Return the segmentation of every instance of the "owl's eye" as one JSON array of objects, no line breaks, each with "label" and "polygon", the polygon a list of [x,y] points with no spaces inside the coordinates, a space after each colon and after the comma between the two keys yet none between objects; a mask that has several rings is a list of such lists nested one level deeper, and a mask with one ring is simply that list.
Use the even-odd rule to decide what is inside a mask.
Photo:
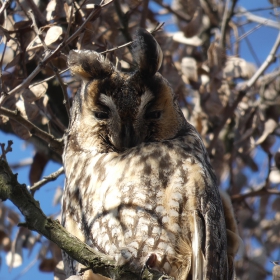
[{"label": "owl's eye", "polygon": [[161,111],[154,111],[146,113],[145,117],[148,119],[159,119],[161,116]]},{"label": "owl's eye", "polygon": [[98,119],[101,120],[110,118],[109,117],[109,113],[107,112],[94,112],[94,116]]}]

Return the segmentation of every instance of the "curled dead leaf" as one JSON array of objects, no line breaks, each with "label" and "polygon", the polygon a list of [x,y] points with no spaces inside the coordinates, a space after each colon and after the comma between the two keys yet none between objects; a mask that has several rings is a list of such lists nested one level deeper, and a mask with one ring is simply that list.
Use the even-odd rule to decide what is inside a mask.
[{"label": "curled dead leaf", "polygon": [[47,82],[46,82],[33,86],[32,85],[22,93],[22,96],[26,102],[31,103],[35,101],[36,101],[44,96],[48,88],[48,86]]},{"label": "curled dead leaf", "polygon": [[181,69],[183,74],[186,79],[185,83],[186,82],[190,83],[190,81],[197,82],[198,77],[197,76],[197,64],[195,59],[191,57],[184,57],[182,60],[181,65]]},{"label": "curled dead leaf", "polygon": [[194,36],[190,38],[187,38],[184,34],[184,33],[180,31],[173,33],[173,40],[179,43],[185,44],[188,45],[197,47],[202,45],[202,41],[198,36]]},{"label": "curled dead leaf", "polygon": [[[184,34],[187,38],[190,38],[198,34],[201,28],[202,23],[202,19],[203,15],[201,7],[199,5],[196,10],[191,21],[187,24],[183,30]],[[199,1],[194,1],[197,3],[199,3]]]},{"label": "curled dead leaf", "polygon": [[225,53],[223,48],[220,47],[218,43],[214,42],[212,42],[209,47],[207,53],[208,60],[208,64],[210,68],[210,75],[215,75],[223,69],[226,59]]},{"label": "curled dead leaf", "polygon": [[24,118],[31,120],[33,120],[38,116],[39,112],[39,110],[36,104],[34,104],[22,101],[23,100],[18,100],[16,103],[16,107]]},{"label": "curled dead leaf", "polygon": [[248,62],[241,58],[237,57],[228,57],[223,70],[223,76],[226,78],[234,78],[232,79],[239,78],[247,79],[251,78],[256,71],[256,66],[253,64]]},{"label": "curled dead leaf", "polygon": [[30,171],[29,176],[29,180],[31,185],[32,185],[38,181],[39,181],[41,177],[45,167],[48,162],[48,158],[45,154],[37,152],[36,152],[35,156],[34,156]]},{"label": "curled dead leaf", "polygon": [[10,119],[10,123],[12,127],[12,128],[16,135],[17,135],[21,138],[25,140],[28,140],[32,135],[27,128],[15,121],[11,120]]},{"label": "curled dead leaf", "polygon": [[264,127],[263,133],[259,139],[255,142],[255,145],[258,145],[264,142],[269,135],[274,132],[275,129],[277,128],[278,124],[275,120],[270,118],[271,119],[269,119],[265,122]]},{"label": "curled dead leaf", "polygon": [[19,64],[20,59],[21,57],[21,53],[18,54],[14,57],[13,58],[9,63],[7,63],[4,69],[5,70],[6,70]]},{"label": "curled dead leaf", "polygon": [[57,262],[52,258],[46,258],[42,260],[39,266],[39,270],[42,272],[53,272],[55,269]]},{"label": "curled dead leaf", "polygon": [[58,41],[63,33],[63,28],[59,26],[52,26],[47,32],[45,39],[45,42],[47,46],[50,46]]},{"label": "curled dead leaf", "polygon": [[3,246],[3,249],[5,252],[9,252],[11,249],[11,241],[9,237],[7,236],[3,238],[1,242],[2,248]]},{"label": "curled dead leaf", "polygon": [[64,1],[54,0],[50,0],[48,4],[46,10],[47,12],[46,17],[47,21],[50,21],[58,19],[67,16],[65,15],[64,6]]}]

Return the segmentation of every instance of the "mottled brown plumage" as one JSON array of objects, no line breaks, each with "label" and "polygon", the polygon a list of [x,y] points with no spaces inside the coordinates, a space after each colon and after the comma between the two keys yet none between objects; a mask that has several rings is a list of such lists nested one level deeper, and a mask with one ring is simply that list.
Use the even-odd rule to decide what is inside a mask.
[{"label": "mottled brown plumage", "polygon": [[[161,64],[161,51],[157,43],[150,33],[141,29],[137,33],[133,48],[133,54],[136,64],[135,72],[127,74],[117,71],[104,57],[92,51],[71,51],[68,60],[69,66],[73,74],[82,77],[82,86],[73,103],[69,128],[65,136],[65,148],[63,156],[66,178],[63,202],[63,224],[66,228],[88,244],[116,261],[120,265],[129,263],[134,271],[140,272],[147,261],[150,266],[178,279],[231,279],[232,267],[228,268],[227,247],[227,232],[222,203],[207,153],[200,137],[192,125],[186,122],[168,82],[157,72]],[[65,255],[64,259],[67,276],[77,273],[78,267],[75,262]],[[235,223],[231,208],[229,208],[227,217],[228,223]],[[229,255],[234,257],[236,246],[229,245],[232,249]],[[232,234],[236,234],[236,229],[231,229]],[[223,203],[231,203],[225,199]]]}]

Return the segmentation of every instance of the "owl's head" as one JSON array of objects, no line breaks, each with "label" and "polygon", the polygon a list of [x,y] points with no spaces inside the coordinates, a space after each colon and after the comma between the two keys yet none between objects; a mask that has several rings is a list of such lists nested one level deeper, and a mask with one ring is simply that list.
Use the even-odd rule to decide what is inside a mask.
[{"label": "owl's head", "polygon": [[132,73],[124,73],[115,69],[112,63],[96,52],[92,51],[71,51],[68,58],[68,64],[72,73],[82,79],[81,91],[76,95],[73,105],[70,128],[78,134],[75,140],[77,144],[85,149],[95,148],[102,152],[115,151],[120,152],[145,142],[151,142],[172,139],[184,134],[186,130],[186,122],[177,102],[176,97],[167,81],[157,72],[162,62],[162,52],[158,44],[152,35],[144,29],[139,29],[136,33],[132,47],[132,52],[136,67]]}]

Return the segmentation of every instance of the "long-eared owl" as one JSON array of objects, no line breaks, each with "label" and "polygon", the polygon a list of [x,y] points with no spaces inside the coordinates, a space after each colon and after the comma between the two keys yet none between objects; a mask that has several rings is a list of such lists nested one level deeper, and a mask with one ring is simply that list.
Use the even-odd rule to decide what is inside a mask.
[{"label": "long-eared owl", "polygon": [[[133,270],[140,273],[149,258],[153,255],[153,261],[149,263],[150,267],[178,279],[231,279],[233,274],[233,259],[236,252],[236,226],[229,200],[220,196],[213,171],[203,143],[195,128],[185,120],[169,83],[158,73],[162,60],[162,52],[154,37],[146,30],[138,29],[131,49],[135,63],[135,70],[127,74],[118,70],[105,57],[93,51],[71,51],[68,58],[68,64],[72,73],[81,79],[81,89],[75,96],[72,107],[70,124],[65,136],[65,147],[63,156],[66,179],[62,211],[62,223],[67,229],[92,247],[116,261],[118,265],[129,264]],[[64,263],[67,276],[76,275],[80,266],[64,253]]]}]

